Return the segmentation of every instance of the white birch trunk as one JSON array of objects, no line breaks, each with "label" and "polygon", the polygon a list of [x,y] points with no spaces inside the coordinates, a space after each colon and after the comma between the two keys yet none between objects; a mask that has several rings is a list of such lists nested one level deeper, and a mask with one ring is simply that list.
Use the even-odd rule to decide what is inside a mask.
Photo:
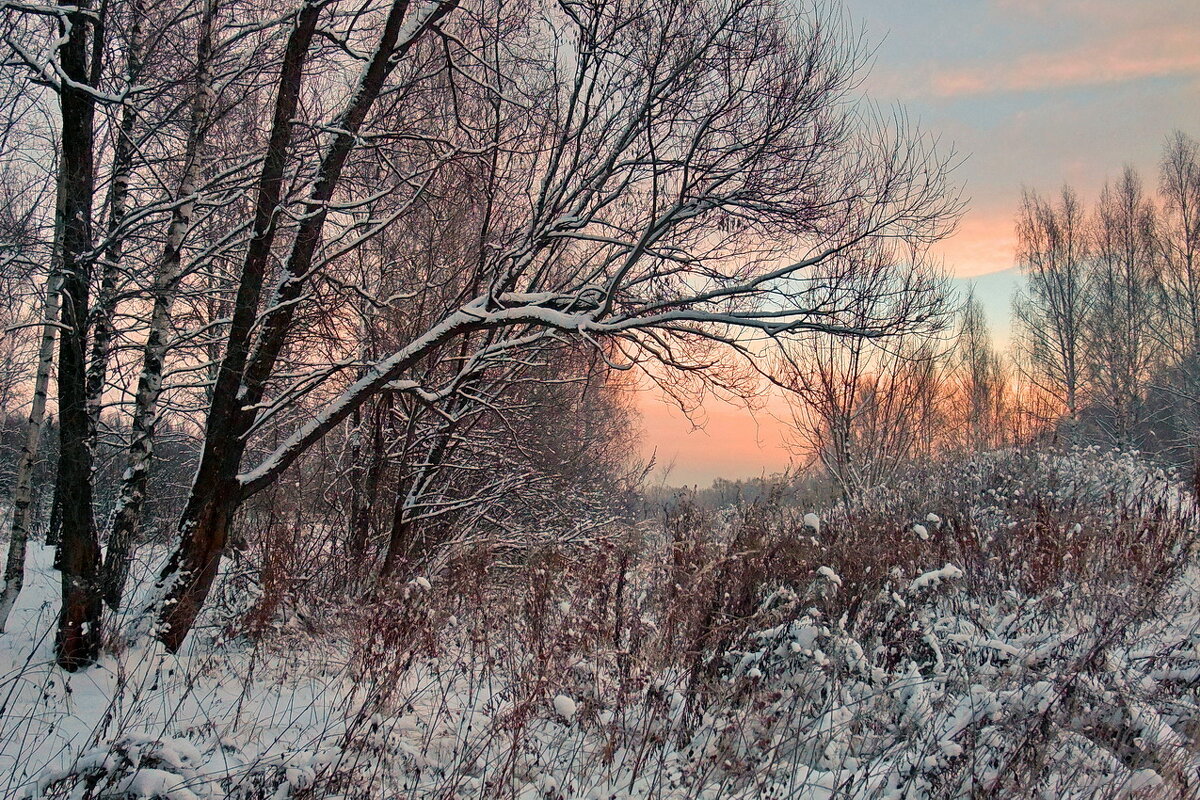
[{"label": "white birch trunk", "polygon": [[4,632],[8,618],[23,586],[27,543],[31,526],[32,512],[32,474],[38,451],[45,412],[50,374],[53,366],[55,337],[59,313],[61,274],[56,268],[50,274],[47,281],[43,318],[44,324],[41,337],[31,410],[27,421],[25,441],[17,468],[12,525],[4,578],[4,587],[0,594],[0,633]]},{"label": "white birch trunk", "polygon": [[176,195],[178,201],[169,224],[164,249],[155,267],[153,293],[154,300],[147,339],[143,349],[143,366],[136,393],[132,424],[132,434],[127,463],[111,522],[103,572],[105,600],[114,609],[119,608],[129,569],[130,560],[143,515],[146,488],[154,452],[154,438],[171,322],[171,313],[182,265],[182,246],[193,220],[202,167],[201,150],[208,125],[212,98],[210,61],[217,0],[206,2],[197,48],[197,72],[183,171]]},{"label": "white birch trunk", "polygon": [[[97,446],[109,355],[113,337],[117,286],[124,249],[121,229],[129,212],[129,191],[133,176],[135,146],[133,141],[139,114],[137,102],[128,102],[123,108],[114,148],[112,176],[108,199],[108,219],[100,285],[92,318],[92,340],[86,380],[87,404],[91,444],[94,453]],[[141,3],[134,3],[130,9],[131,22],[126,67],[129,83],[136,83],[142,71],[141,28],[144,11]]]}]

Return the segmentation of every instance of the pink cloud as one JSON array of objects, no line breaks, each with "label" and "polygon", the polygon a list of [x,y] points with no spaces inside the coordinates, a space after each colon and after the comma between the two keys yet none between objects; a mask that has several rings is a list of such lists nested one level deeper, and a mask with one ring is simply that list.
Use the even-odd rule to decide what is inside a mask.
[{"label": "pink cloud", "polygon": [[1102,40],[1060,52],[1026,53],[1007,65],[982,65],[935,72],[930,78],[931,90],[940,97],[952,97],[999,92],[1025,91],[1110,84],[1149,78],[1200,74],[1200,29],[1180,28],[1149,28],[1131,32],[1122,38]]}]

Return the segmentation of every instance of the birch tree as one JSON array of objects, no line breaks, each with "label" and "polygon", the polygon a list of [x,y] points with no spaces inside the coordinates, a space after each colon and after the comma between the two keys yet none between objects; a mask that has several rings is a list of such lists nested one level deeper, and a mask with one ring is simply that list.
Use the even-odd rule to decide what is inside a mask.
[{"label": "birch tree", "polygon": [[[0,186],[0,284],[5,363],[0,381],[5,409],[18,409],[22,397],[27,395],[29,407],[12,477],[12,515],[0,603],[0,634],[4,631],[10,614],[23,587],[27,546],[36,519],[34,474],[41,451],[59,315],[61,273],[56,254],[61,235],[61,182],[51,166],[38,162],[39,121],[52,114],[52,94],[37,87],[21,64],[5,64],[0,72],[4,88],[0,95],[0,104],[8,110],[0,120]],[[26,333],[36,332],[31,392],[27,364],[20,358]],[[4,37],[16,36],[27,20],[5,20]],[[32,287],[35,302],[27,301]]]},{"label": "birch tree", "polygon": [[1074,190],[1064,185],[1056,204],[1027,189],[1023,194],[1017,222],[1018,262],[1027,279],[1027,285],[1018,295],[1013,308],[1017,345],[1023,356],[1026,378],[1059,403],[1070,421],[1077,424],[1086,396],[1087,335],[1086,325],[1092,301],[1089,229],[1084,208]]},{"label": "birch tree", "polygon": [[169,337],[168,325],[182,266],[184,239],[192,226],[200,183],[204,139],[210,123],[211,102],[213,97],[211,61],[217,0],[204,0],[197,36],[191,112],[178,187],[173,198],[173,208],[162,253],[153,267],[152,304],[132,418],[132,435],[127,464],[112,517],[103,569],[105,599],[112,608],[119,608],[128,572],[131,549],[140,525],[154,446],[155,427]]},{"label": "birch tree", "polygon": [[1160,240],[1163,250],[1166,309],[1171,337],[1169,344],[1177,359],[1191,359],[1200,354],[1200,142],[1178,130],[1166,142],[1160,164],[1160,191],[1163,201],[1161,217]]},{"label": "birch tree", "polygon": [[[35,376],[29,414],[26,422],[24,439],[14,478],[13,511],[4,575],[4,586],[0,594],[0,633],[4,632],[8,619],[24,585],[26,553],[33,522],[33,473],[40,446],[49,392],[49,383],[54,361],[55,336],[59,313],[61,274],[55,264],[51,264],[45,287]],[[55,217],[61,220],[61,212]]]},{"label": "birch tree", "polygon": [[[130,191],[135,165],[136,137],[139,114],[139,102],[127,98],[120,106],[120,119],[115,131],[111,169],[106,200],[107,217],[102,255],[98,260],[101,275],[95,303],[89,322],[91,341],[85,381],[92,448],[96,446],[113,336],[117,288],[125,247],[125,238],[122,233],[130,211]],[[142,3],[135,0],[128,9],[129,22],[125,46],[124,78],[126,91],[143,78],[144,45],[142,28],[146,11]]]},{"label": "birch tree", "polygon": [[1117,181],[1104,186],[1095,214],[1094,233],[1095,271],[1092,308],[1087,331],[1092,343],[1088,364],[1107,435],[1114,441],[1125,446],[1135,446],[1144,417],[1144,388],[1161,350],[1150,332],[1156,323],[1161,267],[1157,235],[1157,213],[1135,170],[1128,166]]}]

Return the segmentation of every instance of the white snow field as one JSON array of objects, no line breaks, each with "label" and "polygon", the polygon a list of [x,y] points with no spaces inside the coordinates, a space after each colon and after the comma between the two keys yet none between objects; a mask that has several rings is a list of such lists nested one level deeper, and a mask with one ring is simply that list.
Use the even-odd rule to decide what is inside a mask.
[{"label": "white snow field", "polygon": [[[437,578],[414,580],[387,601],[326,612],[320,623],[292,608],[260,639],[232,634],[229,621],[212,612],[178,657],[144,642],[112,647],[99,665],[68,675],[51,664],[58,587],[49,547],[31,547],[28,581],[9,632],[0,637],[0,796],[82,798],[607,798],[1104,798],[1193,798],[1199,796],[1200,576],[1187,546],[1161,554],[1162,566],[1139,572],[1162,580],[1063,578],[1040,595],[977,574],[990,564],[1003,575],[1004,538],[1024,509],[1077,509],[1085,529],[1097,520],[1096,487],[1110,480],[1103,519],[1124,519],[1135,537],[1177,522],[1194,536],[1194,506],[1168,481],[1111,458],[1106,464],[1065,462],[1038,466],[1048,488],[1036,491],[1027,480],[981,490],[964,477],[962,508],[917,508],[894,522],[895,541],[919,550],[923,568],[887,567],[876,594],[853,597],[863,580],[833,539],[807,583],[794,581],[758,596],[747,624],[712,653],[683,647],[693,661],[656,658],[690,629],[653,597],[662,552],[647,554],[643,571],[631,573],[625,639],[600,630],[608,608],[579,585],[540,573],[527,586],[494,591],[492,604],[454,599]],[[821,538],[849,536],[846,510],[822,511]],[[914,518],[938,529],[928,543],[911,536]],[[797,514],[796,534],[806,543],[815,528]],[[733,591],[727,571],[713,581],[719,592]],[[1062,539],[1083,536],[1064,515]],[[965,546],[968,526],[978,550]],[[668,546],[650,536],[646,548]]]}]

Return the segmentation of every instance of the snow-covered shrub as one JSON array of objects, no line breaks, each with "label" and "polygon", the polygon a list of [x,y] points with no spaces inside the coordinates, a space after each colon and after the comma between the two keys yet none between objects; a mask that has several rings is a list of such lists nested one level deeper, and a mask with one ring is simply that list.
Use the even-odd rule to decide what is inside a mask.
[{"label": "snow-covered shrub", "polygon": [[123,733],[112,741],[83,751],[67,767],[43,771],[29,793],[31,797],[47,800],[263,800],[292,800],[315,786],[319,776],[325,776],[327,767],[338,762],[339,754],[330,748],[319,752],[299,750],[285,754],[262,757],[255,746],[211,737],[198,742],[185,737],[158,736],[143,731]]},{"label": "snow-covered shrub", "polygon": [[1162,681],[1170,672],[1150,666],[1159,659],[1181,666],[1194,663],[1196,598],[1183,595],[1157,597],[1160,608],[1188,613],[1188,628],[1167,633],[1163,618],[1122,603],[1100,618],[1081,612],[1065,597],[1031,598],[1012,593],[993,598],[974,597],[956,587],[961,572],[942,568],[919,577],[892,602],[906,609],[904,632],[884,626],[879,637],[863,637],[846,630],[843,619],[828,619],[810,609],[784,624],[748,634],[741,649],[727,652],[731,683],[751,683],[775,734],[760,754],[760,772],[792,774],[799,763],[807,781],[845,789],[849,796],[889,798],[950,798],[983,796],[1118,797],[1125,789],[1157,787],[1161,797],[1186,797],[1200,786],[1189,733],[1200,721],[1200,709]]},{"label": "snow-covered shrub", "polygon": [[993,588],[1021,588],[1035,594],[1067,581],[1134,577],[1137,581],[1159,581],[1178,565],[1190,545],[1196,514],[1195,498],[1168,473],[1140,459],[1136,453],[1085,448],[1066,451],[1018,449],[976,454],[960,460],[910,469],[894,484],[874,490],[853,507],[840,506],[831,513],[843,519],[879,517],[918,520],[932,512],[939,520],[929,531],[934,549],[958,556],[976,581],[989,581]]},{"label": "snow-covered shrub", "polygon": [[48,660],[49,644],[30,645],[49,623],[56,583],[47,554],[37,550],[28,605],[19,608],[24,650],[0,638],[0,691],[13,698],[0,722],[0,766],[12,772],[0,793],[67,797],[350,798],[820,798],[947,800],[986,797],[1190,799],[1200,794],[1200,573],[1191,554],[1197,519],[1191,494],[1133,456],[1089,451],[1046,453],[1012,451],[973,457],[963,463],[914,468],[898,485],[872,493],[854,506],[809,507],[793,498],[764,492],[754,503],[712,511],[679,496],[664,517],[612,538],[525,550],[518,560],[484,545],[459,551],[442,571],[377,585],[351,603],[330,601],[315,626],[290,623],[284,602],[255,637],[230,636],[227,624],[258,604],[257,570],[221,574],[229,608],[210,610],[187,654],[124,650],[64,686]]},{"label": "snow-covered shrub", "polygon": [[[824,510],[819,525],[779,512],[774,531],[761,539],[753,586],[725,586],[723,596],[752,595],[761,600],[754,612],[725,620],[743,628],[743,636],[718,654],[729,689],[715,705],[746,710],[755,734],[723,745],[733,761],[751,765],[759,792],[769,786],[785,795],[913,798],[996,796],[1086,797],[1121,796],[1187,797],[1200,789],[1193,742],[1200,711],[1168,678],[1192,674],[1198,614],[1187,554],[1196,533],[1195,501],[1168,476],[1127,455],[1092,451],[1066,453],[1004,452],[910,474],[903,484],[877,492],[859,504]],[[753,509],[726,516],[731,528],[765,515]]]}]

